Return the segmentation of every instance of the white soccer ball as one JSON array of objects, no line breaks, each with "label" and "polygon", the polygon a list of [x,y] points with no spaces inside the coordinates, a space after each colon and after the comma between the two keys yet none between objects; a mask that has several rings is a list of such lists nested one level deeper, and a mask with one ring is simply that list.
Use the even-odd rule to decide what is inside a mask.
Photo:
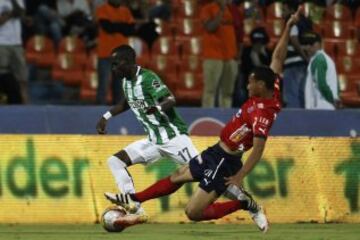
[{"label": "white soccer ball", "polygon": [[105,209],[105,210],[102,215],[101,219],[101,223],[104,229],[109,232],[120,232],[124,230],[127,226],[119,224],[119,221],[116,221],[126,216],[127,214],[126,210],[120,206],[112,206]]}]

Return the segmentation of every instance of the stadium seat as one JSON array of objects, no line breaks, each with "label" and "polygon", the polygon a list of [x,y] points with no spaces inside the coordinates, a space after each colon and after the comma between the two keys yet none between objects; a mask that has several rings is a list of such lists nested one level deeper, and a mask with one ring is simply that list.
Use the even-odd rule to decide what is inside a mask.
[{"label": "stadium seat", "polygon": [[136,59],[138,64],[147,68],[150,62],[150,52],[147,43],[143,40],[141,38],[132,36],[128,38],[128,44],[132,47],[133,47],[136,53]]},{"label": "stadium seat", "polygon": [[280,2],[274,2],[266,7],[266,20],[269,21],[267,20],[281,19],[283,14],[282,11],[282,3]]},{"label": "stadium seat", "polygon": [[59,53],[62,54],[64,53],[73,54],[74,58],[76,58],[76,62],[79,63],[83,64],[86,62],[86,58],[87,58],[85,45],[84,41],[77,37],[73,36],[68,36],[61,39],[59,46]]},{"label": "stadium seat", "polygon": [[198,1],[196,0],[181,0],[179,5],[178,3],[177,8],[175,13],[174,11],[175,17],[175,19],[190,18],[194,17],[198,15]]},{"label": "stadium seat", "polygon": [[202,51],[202,41],[201,37],[189,37],[191,38],[182,39],[180,40],[181,50],[181,56],[185,55],[200,55]]},{"label": "stadium seat", "polygon": [[182,18],[178,20],[176,25],[177,27],[177,34],[181,36],[192,36],[201,35],[203,28],[202,24],[200,20],[196,18],[195,19],[191,18]]},{"label": "stadium seat", "polygon": [[80,60],[77,58],[73,56],[75,55],[68,53],[62,53],[57,56],[57,57],[52,70],[52,79],[57,80],[63,81],[65,85],[76,86],[80,86],[81,82],[84,77],[84,66],[83,64],[78,62]]},{"label": "stadium seat", "polygon": [[180,72],[177,84],[175,96],[179,102],[191,104],[198,104],[201,102],[203,90],[203,81],[202,74],[197,74],[193,72]]},{"label": "stadium seat", "polygon": [[355,39],[346,39],[348,40],[338,42],[337,47],[337,54],[340,56],[346,56],[359,57],[360,55],[360,46],[357,40]]},{"label": "stadium seat", "polygon": [[351,11],[347,6],[340,4],[334,4],[329,6],[328,6],[325,11],[325,20],[328,21],[334,21],[336,20],[344,22],[352,22],[352,15]]},{"label": "stadium seat", "polygon": [[160,35],[163,36],[169,35],[167,36],[173,36],[174,34],[174,25],[167,21],[165,21],[159,18],[155,18],[154,21],[156,25],[155,31]]},{"label": "stadium seat", "polygon": [[85,72],[85,76],[81,82],[80,95],[80,99],[85,100],[95,101],[96,97],[96,93],[98,84],[98,78],[97,71],[90,70]]},{"label": "stadium seat", "polygon": [[91,70],[91,71],[96,70],[97,70],[98,58],[97,53],[94,51],[88,54],[87,60],[85,65],[85,69],[86,71]]},{"label": "stadium seat", "polygon": [[351,57],[352,56],[338,56],[337,60],[336,61],[337,72],[341,74],[360,74],[360,59]]},{"label": "stadium seat", "polygon": [[334,40],[335,41],[341,39],[347,39],[351,38],[352,33],[351,30],[351,26],[348,25],[348,24],[338,21],[334,21],[329,23],[324,23],[323,28],[324,37],[327,38],[333,38]]},{"label": "stadium seat", "polygon": [[59,46],[59,52],[62,53],[66,52],[69,53],[76,53],[74,52],[82,53],[86,51],[84,42],[80,38],[72,36],[68,36],[61,39]]},{"label": "stadium seat", "polygon": [[152,47],[151,52],[152,55],[156,55],[160,54],[167,55],[178,55],[178,49],[173,38],[169,36],[161,36],[155,41]]},{"label": "stadium seat", "polygon": [[332,57],[334,61],[337,55],[336,53],[337,51],[337,46],[336,42],[332,41],[332,39],[323,38],[322,41],[322,46],[325,52]]},{"label": "stadium seat", "polygon": [[186,55],[188,56],[183,56],[183,57],[180,62],[179,67],[179,72],[189,72],[202,73],[202,58],[196,55]]},{"label": "stadium seat", "polygon": [[360,74],[355,75],[349,74],[339,74],[338,77],[340,85],[340,97],[342,104],[346,107],[360,107]]},{"label": "stadium seat", "polygon": [[176,56],[169,56],[158,54],[160,55],[153,55],[152,60],[150,65],[150,69],[157,73],[166,84],[171,90],[174,90],[176,86],[177,75],[178,69],[178,57]]},{"label": "stadium seat", "polygon": [[276,19],[272,21],[267,21],[267,23],[265,27],[270,39],[270,41],[275,42],[273,41],[277,42],[277,41],[280,37],[284,27],[284,21],[281,19]]},{"label": "stadium seat", "polygon": [[55,58],[55,49],[52,40],[44,36],[40,35],[36,35],[32,37],[26,42],[25,54],[27,62],[35,65],[41,67],[51,67]]}]

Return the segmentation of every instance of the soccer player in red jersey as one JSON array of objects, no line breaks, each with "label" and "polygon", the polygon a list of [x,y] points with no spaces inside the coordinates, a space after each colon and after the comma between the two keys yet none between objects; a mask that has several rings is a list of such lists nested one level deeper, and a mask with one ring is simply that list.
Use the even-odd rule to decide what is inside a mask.
[{"label": "soccer player in red jersey", "polygon": [[[248,91],[250,97],[222,130],[219,142],[205,150],[199,155],[191,160],[189,165],[183,166],[170,176],[160,180],[143,191],[132,194],[114,194],[114,198],[118,200],[118,204],[130,210],[135,202],[142,202],[173,193],[181,187],[185,182],[199,182],[199,187],[190,199],[184,211],[190,220],[199,221],[217,219],[240,209],[247,210],[261,231],[266,232],[269,227],[267,219],[261,206],[256,203],[249,194],[242,189],[242,181],[254,167],[260,159],[264,150],[267,137],[273,123],[281,107],[279,83],[283,63],[286,56],[290,27],[299,19],[300,8],[287,22],[281,37],[274,51],[270,67],[257,67],[249,77]],[[232,201],[222,202],[214,202],[225,192],[233,193]],[[242,163],[241,158],[243,153],[253,148],[246,162]]]}]

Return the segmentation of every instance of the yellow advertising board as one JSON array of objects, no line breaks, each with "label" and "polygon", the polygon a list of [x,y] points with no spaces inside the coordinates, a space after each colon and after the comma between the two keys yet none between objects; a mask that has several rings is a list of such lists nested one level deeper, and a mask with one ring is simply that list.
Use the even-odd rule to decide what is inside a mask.
[{"label": "yellow advertising board", "polygon": [[[41,135],[0,135],[0,223],[88,223],[97,222],[102,212],[109,204],[103,197],[104,191],[116,191],[116,187],[107,165],[107,158],[120,150],[133,141],[143,138],[143,136],[42,135]],[[271,222],[360,222],[360,202],[359,198],[360,182],[360,139],[339,138],[277,137],[273,137],[268,140],[264,156],[257,166],[244,182],[245,188],[251,192],[257,201],[265,206]],[[147,202],[143,205],[152,222],[188,222],[184,213],[184,208],[193,191],[197,188],[197,183],[186,185],[173,195]],[[175,170],[178,166],[167,158],[147,166],[138,165],[130,167],[137,191],[141,190]],[[218,223],[235,223],[250,222],[246,212],[239,211],[216,221]],[[217,142],[218,137],[191,137],[200,151]],[[223,198],[219,201],[227,201]],[[246,160],[247,155],[242,159]]]}]

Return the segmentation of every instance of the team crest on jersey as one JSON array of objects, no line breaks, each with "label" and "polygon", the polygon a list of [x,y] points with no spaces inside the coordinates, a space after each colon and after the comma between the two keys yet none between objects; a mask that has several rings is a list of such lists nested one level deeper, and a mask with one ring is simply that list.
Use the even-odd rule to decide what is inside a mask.
[{"label": "team crest on jersey", "polygon": [[159,89],[161,85],[159,81],[158,80],[154,80],[152,83],[152,86],[157,89],[158,87]]}]

